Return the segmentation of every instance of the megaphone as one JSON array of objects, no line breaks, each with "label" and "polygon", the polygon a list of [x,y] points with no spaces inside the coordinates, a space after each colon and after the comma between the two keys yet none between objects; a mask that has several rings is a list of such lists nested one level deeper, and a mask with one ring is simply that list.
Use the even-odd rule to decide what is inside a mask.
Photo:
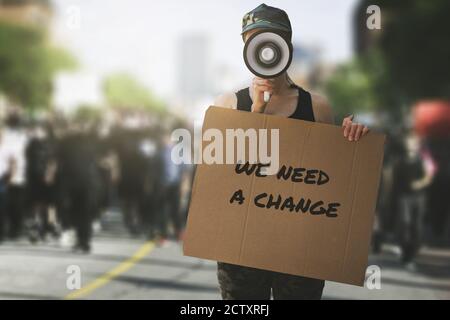
[{"label": "megaphone", "polygon": [[[273,31],[262,30],[253,34],[252,34],[245,44],[243,52],[244,61],[249,70],[256,76],[267,79],[274,78],[285,72],[291,64],[293,49],[291,42],[284,38],[280,33]],[[264,92],[264,101],[268,102],[270,98],[269,92]]]}]

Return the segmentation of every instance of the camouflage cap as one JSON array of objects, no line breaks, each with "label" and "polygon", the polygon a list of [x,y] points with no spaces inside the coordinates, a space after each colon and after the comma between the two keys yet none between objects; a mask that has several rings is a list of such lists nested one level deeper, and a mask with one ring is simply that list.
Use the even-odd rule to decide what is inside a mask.
[{"label": "camouflage cap", "polygon": [[268,6],[263,3],[257,7],[246,14],[244,16],[242,20],[242,31],[241,35],[250,30],[255,29],[269,29],[281,31],[286,32],[291,40],[292,34],[292,30],[289,18],[286,12],[280,9],[274,7]]}]

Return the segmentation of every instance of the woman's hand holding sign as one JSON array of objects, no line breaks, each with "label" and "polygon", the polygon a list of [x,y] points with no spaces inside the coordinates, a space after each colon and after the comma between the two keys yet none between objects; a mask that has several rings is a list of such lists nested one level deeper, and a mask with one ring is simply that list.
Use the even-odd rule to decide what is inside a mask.
[{"label": "woman's hand holding sign", "polygon": [[349,141],[357,141],[369,131],[368,127],[358,123],[353,123],[353,115],[351,115],[343,119],[342,127],[344,128],[344,137],[348,138]]}]

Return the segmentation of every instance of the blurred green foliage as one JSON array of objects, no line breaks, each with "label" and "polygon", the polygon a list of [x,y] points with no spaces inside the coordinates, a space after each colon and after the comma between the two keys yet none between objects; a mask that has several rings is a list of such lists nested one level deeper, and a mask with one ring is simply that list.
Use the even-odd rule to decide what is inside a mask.
[{"label": "blurred green foliage", "polygon": [[376,99],[373,87],[373,82],[369,74],[365,71],[361,60],[357,60],[357,59],[346,64],[340,65],[326,84],[326,90],[328,94],[328,97],[332,103],[336,116],[343,117],[353,113],[371,110],[376,108]]},{"label": "blurred green foliage", "polygon": [[30,27],[5,23],[0,23],[0,92],[9,100],[14,103],[31,110],[41,108],[47,108],[51,105],[52,85],[53,78],[56,72],[63,69],[72,69],[76,68],[77,64],[73,56],[62,49],[53,47],[48,43],[45,31],[40,28]]},{"label": "blurred green foliage", "polygon": [[[364,55],[358,56],[351,61],[339,66],[325,84],[325,89],[329,98],[338,117],[343,117],[351,114],[365,112],[386,112],[390,114],[392,118],[397,118],[402,116],[402,103],[400,103],[395,91],[392,90],[392,85],[383,55],[376,49]],[[391,101],[397,101],[395,104]]]},{"label": "blurred green foliage", "polygon": [[363,0],[367,5],[376,3],[380,6],[383,19],[382,26],[383,30],[380,38],[376,45],[383,54],[393,90],[399,95],[401,100],[409,103],[426,98],[450,98],[450,28],[449,24],[450,6],[450,0],[417,0],[403,1],[381,0]]},{"label": "blurred green foliage", "polygon": [[79,106],[78,107],[73,116],[74,119],[82,123],[93,123],[100,122],[102,118],[102,110],[98,106],[87,104],[83,104]]},{"label": "blurred green foliage", "polygon": [[165,107],[162,101],[158,99],[141,83],[131,75],[127,73],[114,73],[105,78],[103,85],[104,95],[109,106],[114,108],[129,109],[139,109],[153,112],[162,113],[165,111]]},{"label": "blurred green foliage", "polygon": [[[393,119],[401,119],[406,108],[410,107],[418,100],[430,98],[450,99],[450,29],[448,25],[448,17],[450,13],[450,0],[417,0],[403,1],[381,0],[362,0],[359,5],[360,10],[357,14],[366,15],[365,9],[370,5],[377,4],[381,9],[381,21],[382,28],[378,35],[372,34],[370,30],[365,30],[366,37],[373,37],[373,41],[369,41],[370,45],[353,60],[338,67],[336,71],[327,82],[325,86],[330,100],[338,115],[367,111],[384,111]],[[364,24],[356,28],[366,28]]]}]

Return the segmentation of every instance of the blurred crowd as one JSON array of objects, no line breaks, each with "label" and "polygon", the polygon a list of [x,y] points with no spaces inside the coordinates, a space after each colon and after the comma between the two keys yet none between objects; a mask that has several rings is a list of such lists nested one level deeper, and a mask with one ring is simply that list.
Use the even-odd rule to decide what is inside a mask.
[{"label": "blurred crowd", "polygon": [[[171,160],[172,141],[169,136],[175,128],[189,127],[186,123],[173,117],[161,116],[134,110],[109,112],[93,119],[57,115],[47,116],[37,120],[13,110],[6,115],[0,130],[0,240],[26,238],[33,243],[54,239],[66,243],[69,234],[74,234],[73,250],[89,253],[94,226],[110,211],[120,213],[123,224],[132,236],[143,236],[161,243],[167,238],[181,240],[186,220],[194,169],[191,165],[175,165]],[[405,263],[412,262],[423,245],[446,247],[450,245],[450,202],[447,196],[450,189],[450,139],[447,133],[449,127],[445,121],[444,132],[433,132],[427,135],[412,126],[388,130],[373,239],[373,250],[379,253],[384,243],[396,244],[401,250],[401,260]],[[429,128],[437,129],[436,119]],[[426,108],[426,116],[433,108]]]},{"label": "blurred crowd", "polygon": [[60,115],[38,120],[31,120],[15,110],[6,115],[0,134],[0,242],[5,239],[11,240],[26,237],[33,243],[47,240],[52,237],[63,242],[67,234],[75,234],[73,250],[90,253],[94,222],[100,221],[103,214],[114,207],[122,214],[124,225],[133,236],[143,236],[160,241],[169,238],[181,239],[187,213],[187,204],[192,176],[192,168],[184,165],[175,165],[170,158],[172,144],[170,134],[174,128],[184,126],[181,122],[165,120],[140,111],[126,111],[92,120],[69,118]]}]

